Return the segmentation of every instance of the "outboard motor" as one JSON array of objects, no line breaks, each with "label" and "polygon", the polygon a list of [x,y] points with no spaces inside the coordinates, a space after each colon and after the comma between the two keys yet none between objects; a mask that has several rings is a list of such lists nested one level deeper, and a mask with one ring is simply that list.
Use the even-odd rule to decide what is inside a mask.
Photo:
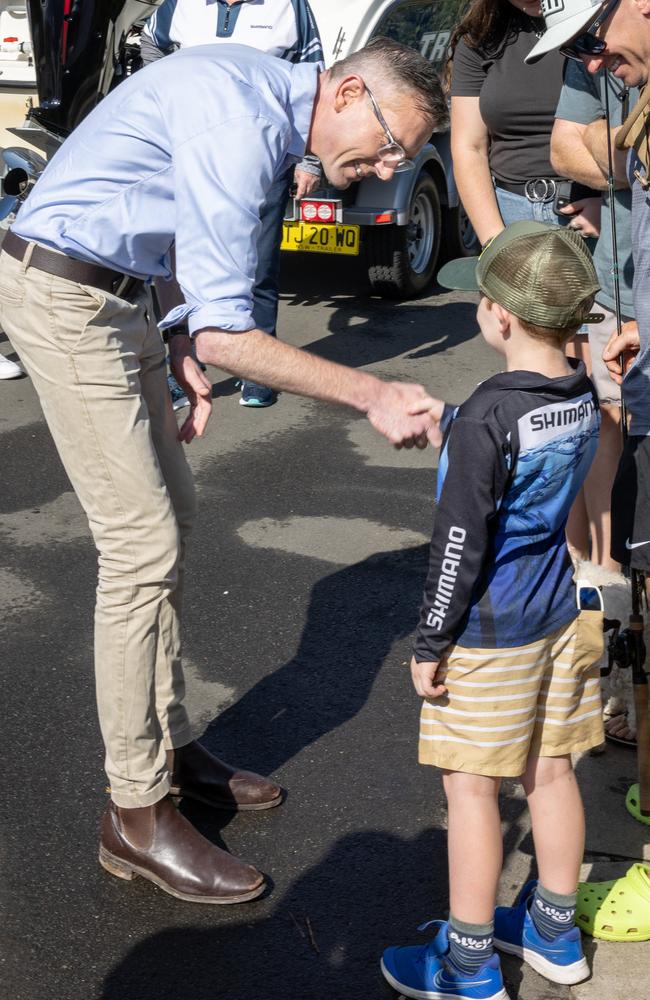
[{"label": "outboard motor", "polygon": [[134,25],[147,19],[162,0],[27,0],[40,105],[31,111],[30,117],[48,132],[63,140],[126,72],[127,38]]},{"label": "outboard motor", "polygon": [[[128,73],[134,53],[129,50],[128,37],[135,25],[147,19],[161,0],[27,0],[38,93],[40,104],[29,111],[26,127],[8,129],[51,155],[72,130],[93,108],[106,93]],[[17,211],[45,167],[46,159],[23,146],[0,150],[0,221]]]},{"label": "outboard motor", "polygon": [[13,147],[0,151],[0,221],[18,210],[19,205],[26,197],[47,163],[41,156],[30,149],[22,147]]}]

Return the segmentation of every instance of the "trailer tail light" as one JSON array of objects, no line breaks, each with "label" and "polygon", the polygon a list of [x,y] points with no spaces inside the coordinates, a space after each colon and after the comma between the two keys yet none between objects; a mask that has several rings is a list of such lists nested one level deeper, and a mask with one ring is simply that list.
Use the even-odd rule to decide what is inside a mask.
[{"label": "trailer tail light", "polygon": [[375,224],[380,225],[393,223],[395,220],[395,213],[392,211],[382,213],[375,215]]},{"label": "trailer tail light", "polygon": [[335,199],[303,199],[300,203],[300,220],[304,222],[327,224],[335,224],[342,221],[342,201]]}]

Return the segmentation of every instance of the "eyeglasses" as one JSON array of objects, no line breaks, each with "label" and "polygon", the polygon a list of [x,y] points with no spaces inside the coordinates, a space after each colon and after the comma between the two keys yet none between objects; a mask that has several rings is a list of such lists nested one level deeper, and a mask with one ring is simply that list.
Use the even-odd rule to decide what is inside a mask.
[{"label": "eyeglasses", "polygon": [[370,89],[364,81],[365,88],[372,105],[374,113],[386,135],[388,142],[377,150],[377,158],[395,173],[405,172],[414,169],[415,165],[413,161],[408,158],[402,145],[396,141],[389,128],[375,98]]},{"label": "eyeglasses", "polygon": [[606,41],[596,37],[595,33],[607,19],[618,4],[620,0],[609,0],[595,21],[588,26],[587,31],[577,36],[570,44],[560,48],[560,54],[572,60],[581,62],[584,56],[600,56],[606,51],[607,45]]}]

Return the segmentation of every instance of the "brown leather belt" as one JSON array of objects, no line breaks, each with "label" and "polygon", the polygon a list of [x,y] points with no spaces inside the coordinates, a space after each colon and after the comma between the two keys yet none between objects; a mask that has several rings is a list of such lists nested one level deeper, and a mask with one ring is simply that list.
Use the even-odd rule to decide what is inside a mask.
[{"label": "brown leather belt", "polygon": [[[64,254],[55,252],[36,244],[30,257],[29,266],[50,274],[100,289],[128,300],[142,285],[142,279],[135,278],[99,265],[74,259]],[[23,262],[30,243],[9,229],[0,247],[17,261]]]}]

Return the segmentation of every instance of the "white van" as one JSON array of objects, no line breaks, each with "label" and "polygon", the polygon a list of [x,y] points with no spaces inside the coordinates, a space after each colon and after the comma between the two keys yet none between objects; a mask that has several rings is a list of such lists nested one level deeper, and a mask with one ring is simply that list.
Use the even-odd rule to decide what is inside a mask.
[{"label": "white van", "polygon": [[[377,294],[402,299],[418,294],[430,283],[440,260],[477,252],[478,243],[460,204],[452,173],[448,130],[434,135],[418,156],[415,171],[398,174],[388,184],[371,176],[342,193],[327,188],[293,206],[285,222],[282,249],[292,251],[362,256],[372,288]],[[352,53],[377,36],[386,36],[415,48],[441,71],[446,61],[451,30],[465,4],[457,0],[309,0],[322,38],[326,66]]]}]

